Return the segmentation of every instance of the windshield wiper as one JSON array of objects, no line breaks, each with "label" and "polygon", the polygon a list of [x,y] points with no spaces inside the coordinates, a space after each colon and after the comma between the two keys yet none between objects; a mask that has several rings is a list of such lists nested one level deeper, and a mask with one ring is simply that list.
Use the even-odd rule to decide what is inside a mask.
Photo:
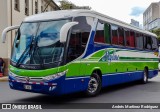
[{"label": "windshield wiper", "polygon": [[25,57],[23,56],[27,54],[29,50],[28,49],[30,48],[26,48],[18,60],[16,64],[17,68],[19,66],[21,61],[23,60],[21,59]]},{"label": "windshield wiper", "polygon": [[[33,56],[35,52],[35,50],[38,51],[39,47],[37,44],[38,43],[37,40],[36,40],[33,51],[32,52],[30,58],[31,56],[30,60],[30,64],[32,59],[33,60],[34,57]],[[40,65],[43,69],[44,67],[44,65],[43,60],[39,53],[40,52],[37,52],[39,58],[40,58],[39,62],[40,60]]]},{"label": "windshield wiper", "polygon": [[[34,49],[31,55],[31,60],[34,60],[35,56],[34,58],[35,52],[37,56],[38,54],[39,61],[42,68],[44,68],[45,67],[44,62],[45,58],[44,60],[40,54],[40,50],[38,50],[42,48],[38,46],[38,42],[36,40],[36,43],[34,47]],[[57,60],[59,61],[54,61],[51,63],[58,63],[63,61],[61,60]],[[56,48],[56,44],[54,43],[52,46],[53,49]],[[46,47],[48,47],[47,45]],[[62,53],[62,50],[61,51]],[[61,53],[60,52],[60,54],[61,54]]]}]

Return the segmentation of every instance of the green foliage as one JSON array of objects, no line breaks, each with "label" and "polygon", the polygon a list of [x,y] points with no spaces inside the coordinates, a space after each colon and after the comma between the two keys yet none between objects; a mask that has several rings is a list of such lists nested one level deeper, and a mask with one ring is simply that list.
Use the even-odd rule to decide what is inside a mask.
[{"label": "green foliage", "polygon": [[87,6],[77,6],[71,2],[67,1],[68,0],[63,0],[61,1],[60,2],[60,7],[62,10],[71,9],[89,9],[90,11],[91,7]]},{"label": "green foliage", "polygon": [[160,27],[159,29],[155,29],[151,31],[153,33],[157,35],[159,41],[160,39]]},{"label": "green foliage", "polygon": [[68,9],[72,9],[75,5],[72,3],[66,0],[62,0],[61,2],[60,0],[60,8],[63,10]]}]

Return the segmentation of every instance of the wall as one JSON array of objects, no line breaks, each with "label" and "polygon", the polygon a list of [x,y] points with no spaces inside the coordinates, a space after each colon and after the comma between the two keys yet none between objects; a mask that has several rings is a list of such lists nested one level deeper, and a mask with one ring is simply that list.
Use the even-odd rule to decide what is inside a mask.
[{"label": "wall", "polygon": [[0,21],[0,57],[2,57],[4,59],[5,63],[5,75],[9,74],[8,73],[8,69],[9,57],[8,53],[10,53],[10,47],[7,45],[10,45],[11,39],[10,40],[11,34],[12,33],[8,33],[6,38],[6,42],[4,43],[1,42],[1,36],[2,32],[6,27],[10,26],[10,19],[11,21],[10,16],[10,9],[9,7],[11,6],[10,1],[12,0],[1,0],[0,7],[0,18],[1,16]]},{"label": "wall", "polygon": [[7,7],[7,0],[1,0],[0,7],[0,57],[4,58],[8,57],[8,50],[7,52],[8,47],[7,44],[8,46],[8,42],[7,40],[5,44],[1,42],[1,36],[3,29],[7,27],[8,25],[9,27],[7,19],[7,10],[8,12]]},{"label": "wall", "polygon": [[153,4],[152,9],[153,9],[152,12],[153,13],[152,16],[152,20],[154,20],[160,17],[159,12],[159,4]]},{"label": "wall", "polygon": [[[1,1],[0,4],[0,57],[2,57],[5,61],[6,65],[5,74],[7,75],[9,62],[10,60],[12,46],[15,36],[16,29],[15,31],[10,31],[12,32],[7,33],[6,43],[1,44],[1,36],[3,29],[4,29],[9,26],[18,25],[20,25],[24,19],[24,18],[28,16],[25,15],[25,0],[19,0],[20,4],[20,11],[15,10],[14,5],[14,0],[0,0]],[[41,6],[42,0],[29,0],[29,15],[34,15],[35,13],[35,1],[38,1],[38,13],[41,13]],[[46,4],[46,1],[48,0],[43,0],[44,4]],[[51,3],[52,5],[47,9],[52,9],[50,7],[54,5]],[[11,9],[11,5],[12,3],[12,7]],[[49,11],[51,10],[47,10]]]}]

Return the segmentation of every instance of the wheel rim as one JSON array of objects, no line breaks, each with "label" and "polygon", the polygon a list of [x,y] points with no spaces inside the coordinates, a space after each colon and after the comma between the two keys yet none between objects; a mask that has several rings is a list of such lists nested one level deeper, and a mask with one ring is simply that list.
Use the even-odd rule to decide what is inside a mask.
[{"label": "wheel rim", "polygon": [[88,84],[88,90],[91,94],[92,93],[96,92],[99,84],[98,84],[97,80],[93,77],[92,76]]},{"label": "wheel rim", "polygon": [[144,82],[147,82],[147,79],[146,72],[144,72]]}]

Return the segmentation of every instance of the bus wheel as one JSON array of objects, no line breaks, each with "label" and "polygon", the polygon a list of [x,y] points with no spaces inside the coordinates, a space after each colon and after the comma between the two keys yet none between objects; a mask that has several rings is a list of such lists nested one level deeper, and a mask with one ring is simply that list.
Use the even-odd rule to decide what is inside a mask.
[{"label": "bus wheel", "polygon": [[86,92],[88,96],[96,96],[100,91],[102,86],[101,82],[102,83],[100,76],[96,73],[93,73],[91,77],[90,78],[88,85],[88,87],[87,92]]},{"label": "bus wheel", "polygon": [[145,67],[143,74],[143,78],[141,82],[144,84],[146,84],[148,81],[148,71]]}]

